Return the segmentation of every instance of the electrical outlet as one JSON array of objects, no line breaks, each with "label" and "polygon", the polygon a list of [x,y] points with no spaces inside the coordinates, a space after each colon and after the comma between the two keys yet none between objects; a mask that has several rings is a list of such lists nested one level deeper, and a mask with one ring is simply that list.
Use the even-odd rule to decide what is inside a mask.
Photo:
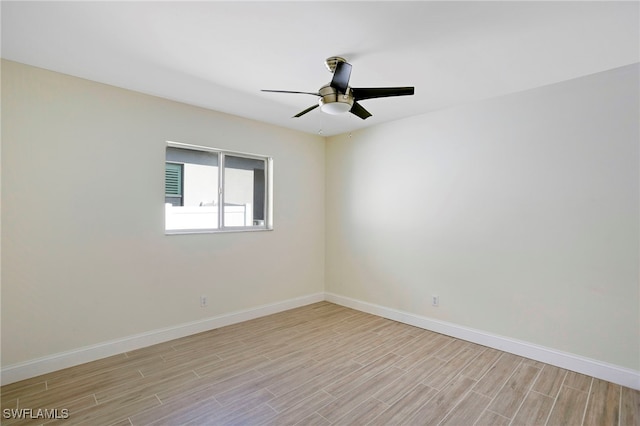
[{"label": "electrical outlet", "polygon": [[201,307],[205,307],[208,306],[208,299],[206,295],[201,295],[200,298],[200,305]]},{"label": "electrical outlet", "polygon": [[436,295],[432,295],[432,306],[439,306],[439,296]]}]

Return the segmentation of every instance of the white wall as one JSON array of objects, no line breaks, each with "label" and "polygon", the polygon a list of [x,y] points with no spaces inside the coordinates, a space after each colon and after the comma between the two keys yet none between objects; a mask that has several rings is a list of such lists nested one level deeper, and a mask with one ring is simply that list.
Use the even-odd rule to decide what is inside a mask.
[{"label": "white wall", "polygon": [[[244,119],[144,95],[3,60],[2,75],[2,363],[7,366],[116,339],[316,293],[324,290],[324,139]],[[164,172],[165,150],[167,140],[272,156],[274,160],[274,231],[218,234],[164,236]],[[200,294],[208,295],[209,307],[200,309]]]},{"label": "white wall", "polygon": [[[327,192],[326,289],[330,293],[523,341],[640,371],[639,226],[639,68],[634,65],[534,90],[415,117],[327,139]],[[432,293],[440,296],[440,307],[429,305]]]},{"label": "white wall", "polygon": [[[522,93],[415,117],[336,137],[325,139],[5,61],[2,65],[2,368],[67,351],[323,291],[553,348],[640,371],[639,286],[638,66],[633,66]],[[164,236],[164,161],[166,140],[274,156],[274,232]],[[208,294],[210,307],[199,308],[199,295]],[[440,295],[441,307],[429,306],[431,294]]]}]

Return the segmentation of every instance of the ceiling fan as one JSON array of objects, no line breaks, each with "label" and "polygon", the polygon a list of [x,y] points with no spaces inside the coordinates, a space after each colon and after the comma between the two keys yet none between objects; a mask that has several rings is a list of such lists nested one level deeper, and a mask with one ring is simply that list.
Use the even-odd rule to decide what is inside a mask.
[{"label": "ceiling fan", "polygon": [[390,87],[368,88],[353,88],[348,86],[352,67],[343,57],[332,56],[325,61],[326,66],[333,75],[331,82],[321,87],[318,92],[308,92],[277,90],[261,90],[265,92],[286,93],[307,94],[319,97],[318,104],[312,106],[295,115],[295,119],[319,107],[324,112],[330,114],[340,114],[348,111],[364,120],[373,115],[363,108],[358,101],[375,98],[414,95],[414,87]]}]

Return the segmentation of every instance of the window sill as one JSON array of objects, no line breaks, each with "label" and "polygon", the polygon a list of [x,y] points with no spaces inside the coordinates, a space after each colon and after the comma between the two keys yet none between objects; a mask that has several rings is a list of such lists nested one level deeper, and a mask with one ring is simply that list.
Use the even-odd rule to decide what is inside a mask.
[{"label": "window sill", "polygon": [[273,228],[259,227],[253,228],[236,228],[214,229],[207,229],[185,230],[165,230],[165,235],[169,236],[176,235],[203,234],[233,233],[250,232],[256,232],[273,231]]}]

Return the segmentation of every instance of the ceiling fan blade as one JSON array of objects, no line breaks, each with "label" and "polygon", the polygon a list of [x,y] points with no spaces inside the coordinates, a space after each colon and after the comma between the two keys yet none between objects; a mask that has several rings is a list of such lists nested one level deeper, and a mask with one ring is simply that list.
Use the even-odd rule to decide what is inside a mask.
[{"label": "ceiling fan blade", "polygon": [[336,66],[332,80],[330,84],[331,87],[336,89],[341,93],[345,94],[347,90],[351,72],[352,66],[351,64],[344,62],[337,62]]},{"label": "ceiling fan blade", "polygon": [[414,95],[414,87],[385,87],[381,88],[352,88],[352,93],[355,100],[361,100],[375,98]]},{"label": "ceiling fan blade", "polygon": [[284,93],[303,94],[307,94],[311,95],[320,96],[320,94],[316,92],[317,93],[309,92],[295,91],[275,90],[264,90],[263,88],[262,92]]},{"label": "ceiling fan blade", "polygon": [[318,107],[319,107],[319,104],[316,104],[295,115],[293,118],[297,118],[309,112]]},{"label": "ceiling fan blade", "polygon": [[353,114],[359,117],[364,120],[373,115],[370,113],[363,107],[357,102],[354,102],[354,103],[350,111]]}]

